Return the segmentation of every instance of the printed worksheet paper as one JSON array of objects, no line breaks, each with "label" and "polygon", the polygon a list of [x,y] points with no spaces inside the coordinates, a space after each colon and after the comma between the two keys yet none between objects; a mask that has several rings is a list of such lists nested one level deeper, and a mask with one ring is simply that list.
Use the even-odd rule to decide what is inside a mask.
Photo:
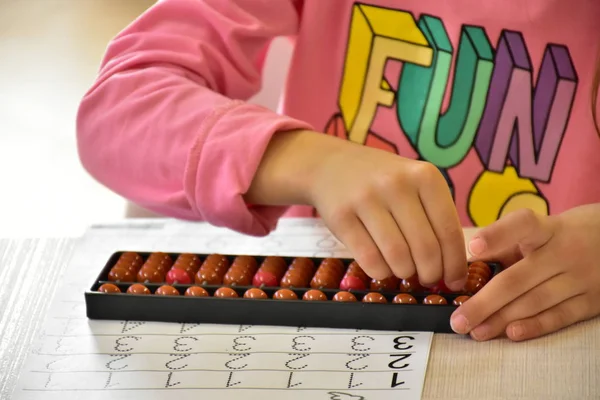
[{"label": "printed worksheet paper", "polygon": [[264,238],[248,237],[208,225],[168,220],[135,220],[112,225],[93,226],[83,237],[57,291],[39,340],[34,347],[20,378],[14,399],[61,399],[171,399],[224,398],[234,400],[306,399],[317,400],[349,400],[420,399],[422,392],[433,334],[424,332],[392,332],[236,325],[187,324],[128,321],[97,321],[86,318],[83,293],[88,289],[112,253],[121,250],[333,257],[348,257],[346,250],[318,220],[284,220],[275,232]]}]

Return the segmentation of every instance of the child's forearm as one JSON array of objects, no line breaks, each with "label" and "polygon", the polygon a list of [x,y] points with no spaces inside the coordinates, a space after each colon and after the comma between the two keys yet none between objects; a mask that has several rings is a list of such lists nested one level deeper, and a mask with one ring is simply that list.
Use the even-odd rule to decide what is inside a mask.
[{"label": "child's forearm", "polygon": [[311,184],[326,160],[334,153],[343,149],[348,144],[338,139],[321,133],[303,130],[276,133],[272,138],[259,165],[250,187],[244,197],[248,203],[263,205],[312,205],[311,196]]}]

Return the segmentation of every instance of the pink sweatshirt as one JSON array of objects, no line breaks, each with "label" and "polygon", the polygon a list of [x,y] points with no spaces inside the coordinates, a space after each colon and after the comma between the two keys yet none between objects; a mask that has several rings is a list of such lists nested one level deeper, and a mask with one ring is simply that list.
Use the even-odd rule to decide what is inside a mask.
[{"label": "pink sweatshirt", "polygon": [[[561,212],[575,206],[600,201],[600,184],[596,175],[600,169],[600,140],[593,123],[591,88],[599,40],[600,0],[370,0],[364,3],[347,0],[160,0],[110,42],[98,79],[82,101],[78,116],[78,139],[81,161],[90,174],[115,192],[152,211],[177,218],[204,221],[254,235],[268,234],[281,216],[313,216],[309,207],[248,207],[243,198],[270,138],[280,130],[311,129],[435,164],[446,175],[464,226],[485,226],[513,209],[528,207],[545,214]],[[244,102],[260,89],[263,61],[272,39],[284,35],[294,40],[295,50],[279,113]]]}]

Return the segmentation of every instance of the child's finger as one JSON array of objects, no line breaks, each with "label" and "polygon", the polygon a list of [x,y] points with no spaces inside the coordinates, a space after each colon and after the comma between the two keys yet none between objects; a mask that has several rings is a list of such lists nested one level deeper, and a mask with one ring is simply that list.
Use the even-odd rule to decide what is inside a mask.
[{"label": "child's finger", "polygon": [[451,318],[451,324],[456,333],[467,334],[475,327],[479,325],[508,304],[537,286],[561,272],[559,267],[554,264],[548,264],[548,258],[540,257],[536,252],[500,273],[492,279],[474,296],[455,311]]},{"label": "child's finger", "polygon": [[467,277],[467,265],[464,235],[456,209],[446,183],[444,181],[443,184],[426,186],[420,188],[420,198],[428,219],[438,241],[440,247],[443,267],[443,277],[447,287],[453,290],[459,291],[465,284]]},{"label": "child's finger", "polygon": [[519,297],[486,320],[481,324],[473,329],[470,333],[474,339],[482,341],[491,339],[503,333],[508,325],[513,321],[521,320],[532,317],[584,292],[584,288],[581,280],[575,279],[572,275],[563,273],[553,277]]},{"label": "child's finger", "polygon": [[520,248],[525,255],[539,248],[548,242],[553,234],[551,219],[547,217],[543,217],[535,213],[529,209],[520,209],[506,215],[490,225],[481,229],[473,238],[469,244],[469,252],[474,256],[484,258],[490,258],[507,250],[516,246]]},{"label": "child's finger", "polygon": [[405,194],[395,201],[390,201],[389,207],[395,220],[408,244],[412,258],[415,264],[420,283],[426,286],[434,285],[442,279],[443,275],[442,257],[439,243],[428,219],[418,196],[411,194],[407,195]]},{"label": "child's finger", "polygon": [[562,303],[535,316],[511,323],[506,329],[506,333],[509,339],[516,341],[521,341],[535,338],[552,333],[581,321],[587,320],[594,317],[600,313],[600,303],[591,298],[588,294],[583,294],[572,298]]},{"label": "child's finger", "polygon": [[406,279],[412,276],[416,273],[416,268],[411,256],[410,250],[404,236],[390,212],[383,205],[368,203],[359,208],[358,212],[358,216],[374,241],[391,271],[398,277]]},{"label": "child's finger", "polygon": [[330,227],[333,234],[345,245],[361,267],[363,267],[366,273],[372,278],[382,280],[392,275],[391,271],[373,239],[363,224],[355,214],[349,213],[342,218],[333,222]]}]

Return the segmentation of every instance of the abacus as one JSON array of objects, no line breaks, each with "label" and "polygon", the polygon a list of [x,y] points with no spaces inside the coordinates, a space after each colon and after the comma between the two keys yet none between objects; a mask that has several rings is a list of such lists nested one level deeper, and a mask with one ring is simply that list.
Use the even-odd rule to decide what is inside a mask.
[{"label": "abacus", "polygon": [[490,281],[502,268],[497,264],[478,261],[469,263],[467,283],[461,292],[452,292],[441,282],[433,288],[422,288],[416,276],[406,279],[391,277],[381,280],[370,279],[356,261],[351,259],[333,258],[146,252],[122,251],[112,255],[90,289],[85,294],[87,317],[92,319],[127,320],[164,322],[296,326],[327,328],[414,331],[453,333],[449,322],[452,312]]}]

